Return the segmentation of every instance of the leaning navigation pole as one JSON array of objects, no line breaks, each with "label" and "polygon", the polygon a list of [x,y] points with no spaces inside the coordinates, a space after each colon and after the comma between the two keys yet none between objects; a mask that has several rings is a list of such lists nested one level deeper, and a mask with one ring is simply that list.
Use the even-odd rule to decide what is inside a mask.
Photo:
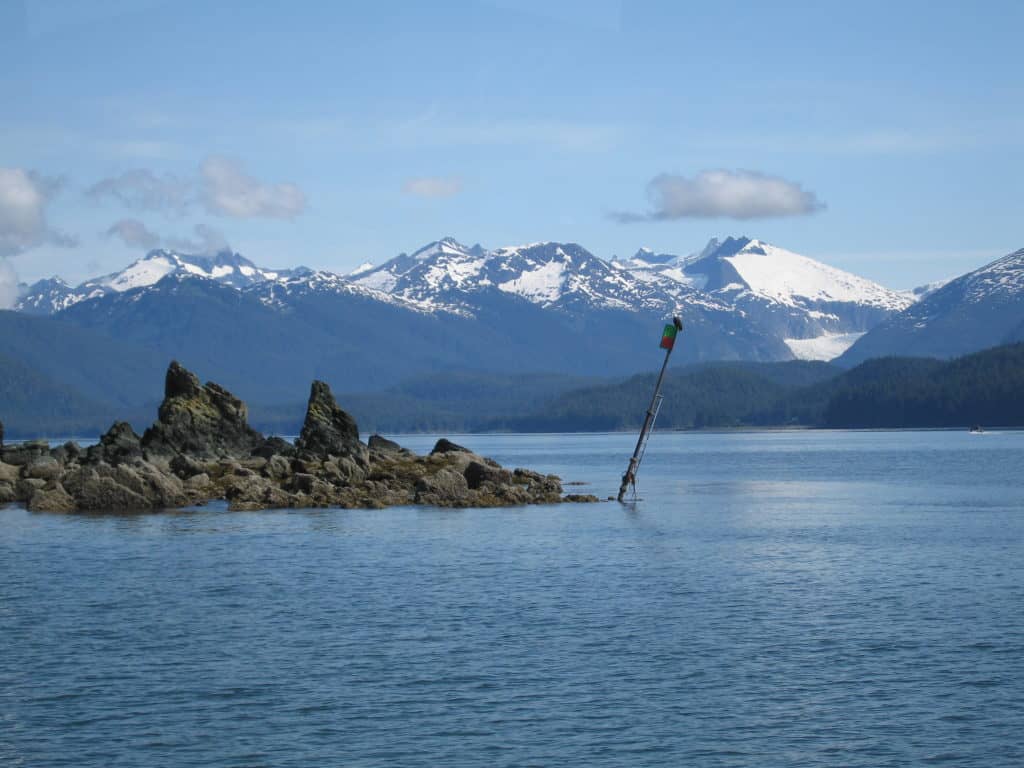
[{"label": "leaning navigation pole", "polygon": [[626,471],[622,478],[622,482],[618,494],[618,501],[622,502],[627,491],[630,486],[635,487],[637,473],[645,452],[647,443],[663,399],[661,389],[670,356],[672,352],[678,331],[682,330],[682,322],[678,316],[673,318],[673,323],[665,325],[660,347],[666,350],[663,364],[657,380],[651,403],[647,411],[643,425],[634,451]]}]

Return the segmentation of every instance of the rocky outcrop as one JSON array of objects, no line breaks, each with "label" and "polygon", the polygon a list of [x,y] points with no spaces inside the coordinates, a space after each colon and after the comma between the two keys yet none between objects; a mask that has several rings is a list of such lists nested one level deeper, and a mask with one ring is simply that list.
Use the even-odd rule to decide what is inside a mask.
[{"label": "rocky outcrop", "polygon": [[200,385],[197,377],[174,361],[167,372],[165,394],[156,421],[140,438],[127,422],[117,422],[87,451],[72,443],[51,449],[45,440],[0,447],[0,504],[20,500],[32,511],[49,512],[149,510],[203,504],[212,499],[224,499],[234,511],[294,507],[379,507],[416,504],[450,507],[506,506],[571,501],[597,501],[596,497],[574,494],[563,498],[560,478],[523,469],[508,471],[492,460],[442,438],[428,456],[420,456],[376,434],[363,445],[355,420],[337,404],[326,382],[313,382],[303,430],[295,446],[280,437],[265,438],[248,426],[246,404],[216,384]]},{"label": "rocky outcrop", "polygon": [[360,442],[358,428],[354,419],[338,406],[328,385],[322,381],[313,381],[302,432],[296,442],[296,447],[299,451],[317,456],[364,456],[366,447]]},{"label": "rocky outcrop", "polygon": [[197,377],[174,360],[168,369],[165,382],[165,396],[158,413],[158,421],[146,430],[141,440],[141,446],[147,457],[160,457],[169,459],[179,454],[197,458],[215,458],[225,456],[247,457],[263,443],[265,438],[247,424],[247,408],[245,403],[220,386],[211,382],[201,386]]},{"label": "rocky outcrop", "polygon": [[114,465],[131,462],[143,456],[141,439],[127,422],[118,421],[114,423],[107,433],[101,437],[98,444],[87,449],[87,458],[90,463],[104,462]]}]

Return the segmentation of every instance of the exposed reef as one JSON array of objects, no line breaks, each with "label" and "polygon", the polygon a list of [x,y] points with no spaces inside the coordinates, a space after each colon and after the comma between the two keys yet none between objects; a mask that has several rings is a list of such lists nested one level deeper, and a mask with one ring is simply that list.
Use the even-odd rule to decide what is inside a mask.
[{"label": "exposed reef", "polygon": [[560,478],[520,468],[511,470],[443,438],[429,455],[423,457],[377,434],[362,443],[355,420],[337,404],[327,383],[314,380],[301,434],[294,444],[278,437],[265,437],[248,425],[246,403],[215,383],[201,384],[197,376],[173,361],[166,374],[165,397],[159,408],[157,421],[140,437],[127,422],[116,422],[96,445],[83,449],[73,442],[51,449],[44,439],[4,447],[0,424],[0,503],[23,501],[30,510],[51,512],[148,510],[198,505],[225,498],[232,510],[315,507],[371,508],[415,504],[449,507],[492,507],[569,502],[595,502],[594,495],[563,494]]}]

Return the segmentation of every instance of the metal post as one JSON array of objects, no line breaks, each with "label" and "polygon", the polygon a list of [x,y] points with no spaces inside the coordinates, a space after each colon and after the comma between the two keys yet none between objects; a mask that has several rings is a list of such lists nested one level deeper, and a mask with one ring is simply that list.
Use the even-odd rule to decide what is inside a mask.
[{"label": "metal post", "polygon": [[[656,384],[653,396],[649,407],[634,451],[622,480],[618,494],[618,501],[622,502],[630,484],[635,484],[636,476],[644,446],[645,438],[653,423],[656,413],[656,406],[671,353],[675,345],[667,349],[663,363]],[[681,329],[682,325],[680,320],[676,316],[674,323],[677,329]]]}]

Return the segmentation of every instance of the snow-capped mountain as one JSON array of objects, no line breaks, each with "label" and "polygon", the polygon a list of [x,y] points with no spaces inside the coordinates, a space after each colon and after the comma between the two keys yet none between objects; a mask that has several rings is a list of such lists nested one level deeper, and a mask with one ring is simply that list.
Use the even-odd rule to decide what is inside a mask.
[{"label": "snow-capped mountain", "polygon": [[795,308],[814,309],[822,305],[839,304],[857,304],[876,307],[888,311],[900,311],[909,304],[904,297],[871,281],[759,240],[731,237],[704,252],[702,256],[685,264],[684,271],[688,276],[700,276],[707,279],[703,289],[710,292],[748,291],[757,296]]},{"label": "snow-capped mountain", "polygon": [[471,316],[494,294],[514,296],[545,309],[561,311],[604,310],[671,312],[687,300],[694,305],[711,305],[722,310],[726,308],[671,280],[639,278],[621,267],[598,258],[577,244],[548,242],[486,250],[479,245],[468,247],[450,237],[430,244],[410,255],[403,254],[378,267],[352,276],[353,283],[436,310]]},{"label": "snow-capped mountain", "polygon": [[17,305],[24,312],[53,314],[85,302],[161,288],[169,278],[209,280],[235,289],[270,309],[284,313],[332,299],[377,302],[423,315],[500,323],[501,318],[521,318],[519,323],[553,322],[579,329],[592,328],[595,317],[616,315],[622,328],[680,314],[690,331],[693,359],[829,359],[841,353],[873,324],[906,307],[913,299],[864,279],[761,241],[744,238],[713,239],[700,251],[684,257],[642,249],[628,260],[605,261],[575,243],[545,242],[490,250],[479,245],[465,246],[449,236],[379,265],[364,264],[346,275],[311,269],[271,270],[261,268],[230,251],[207,257],[155,250],[120,272],[91,280],[73,288],[56,279],[35,284]]},{"label": "snow-capped mountain", "polygon": [[704,291],[728,301],[775,333],[780,333],[794,356],[800,359],[831,359],[840,355],[872,327],[893,313],[905,309],[913,300],[860,277],[759,240],[728,238],[718,244],[710,243],[701,257],[686,264],[683,269],[687,277],[700,279]]},{"label": "snow-capped mountain", "polygon": [[860,339],[840,360],[845,364],[855,364],[872,357],[899,355],[950,357],[1013,341],[1024,340],[1024,248],[950,281],[925,294],[923,298],[904,311],[885,320]]},{"label": "snow-capped mountain", "polygon": [[32,314],[53,314],[83,301],[154,285],[163,278],[174,275],[190,275],[210,279],[239,289],[267,281],[285,280],[310,271],[305,268],[286,270],[270,270],[258,267],[240,254],[224,251],[211,256],[182,254],[174,251],[154,250],[121,271],[89,280],[73,288],[58,277],[42,280],[30,286],[14,308]]},{"label": "snow-capped mountain", "polygon": [[84,297],[77,294],[74,288],[57,276],[51,278],[40,280],[30,286],[25,286],[21,296],[15,305],[15,309],[29,314],[46,315],[53,314],[69,307]]},{"label": "snow-capped mountain", "polygon": [[729,237],[724,240],[712,239],[700,253],[675,258],[643,249],[619,266],[635,275],[649,279],[654,275],[671,279],[729,306],[782,338],[794,356],[801,359],[831,359],[841,354],[871,327],[889,315],[908,307],[914,299],[860,277],[759,240]]}]

